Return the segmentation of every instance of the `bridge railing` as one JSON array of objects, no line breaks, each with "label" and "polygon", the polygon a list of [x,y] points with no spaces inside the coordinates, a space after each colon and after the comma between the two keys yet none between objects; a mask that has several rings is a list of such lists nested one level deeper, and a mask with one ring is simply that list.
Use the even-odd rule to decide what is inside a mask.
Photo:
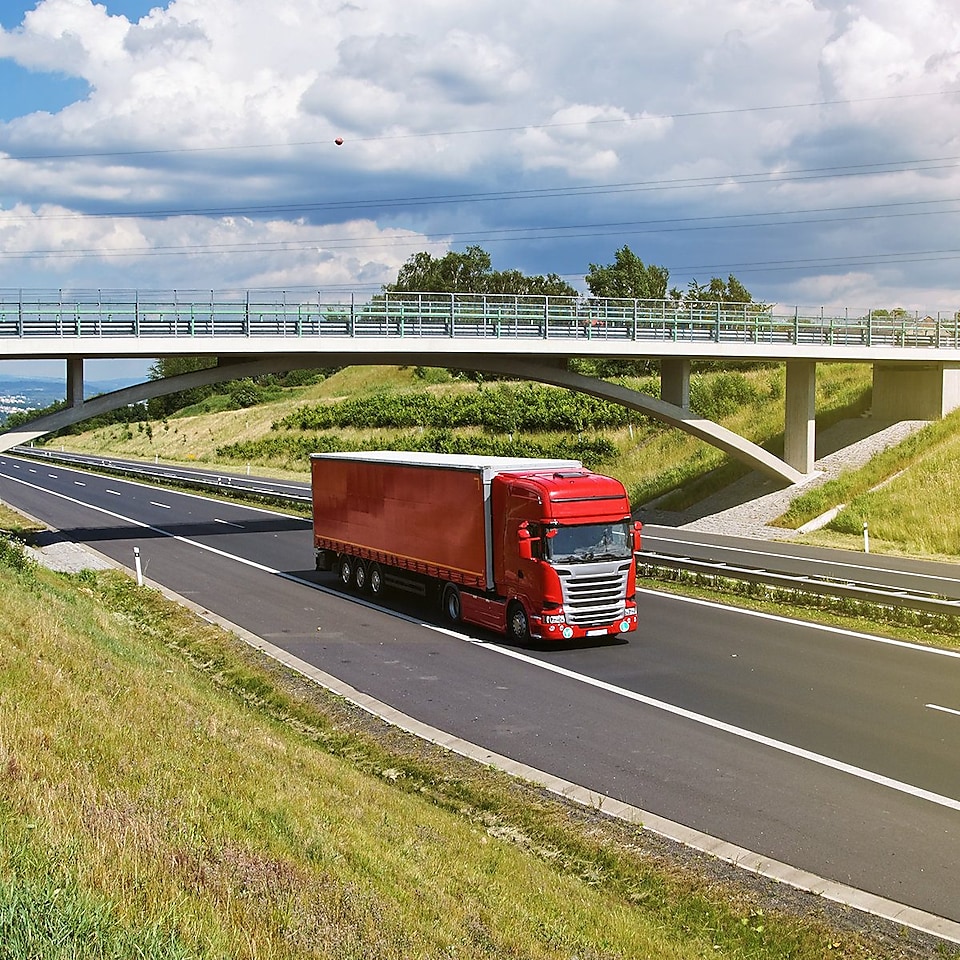
[{"label": "bridge railing", "polygon": [[780,344],[810,344],[960,348],[960,321],[957,313],[942,316],[864,311],[856,317],[749,303],[736,304],[582,297],[526,296],[506,294],[388,293],[333,302],[273,292],[208,292],[0,291],[0,341],[5,338],[311,338],[322,337],[393,338],[537,339]]}]

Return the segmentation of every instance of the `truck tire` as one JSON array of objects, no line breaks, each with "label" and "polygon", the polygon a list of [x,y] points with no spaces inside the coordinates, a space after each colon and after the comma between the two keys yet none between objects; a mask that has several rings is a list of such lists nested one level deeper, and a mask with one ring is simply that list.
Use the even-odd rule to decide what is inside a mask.
[{"label": "truck tire", "polygon": [[510,639],[519,644],[524,645],[529,643],[530,639],[529,621],[523,605],[519,601],[514,601],[508,606],[507,617],[507,634]]},{"label": "truck tire", "polygon": [[338,577],[340,582],[343,587],[348,588],[352,587],[353,581],[354,571],[352,558],[343,553],[338,559],[337,566]]},{"label": "truck tire", "polygon": [[457,586],[451,583],[447,583],[444,589],[442,597],[442,607],[444,615],[448,621],[455,624],[460,623],[462,615],[462,609],[460,592]]},{"label": "truck tire", "polygon": [[368,583],[368,572],[367,567],[363,560],[357,559],[354,564],[354,586],[358,592],[363,593],[367,589]]},{"label": "truck tire", "polygon": [[384,586],[383,579],[383,574],[380,565],[376,562],[371,562],[368,568],[367,575],[368,586],[370,593],[373,597],[377,598],[382,595]]}]

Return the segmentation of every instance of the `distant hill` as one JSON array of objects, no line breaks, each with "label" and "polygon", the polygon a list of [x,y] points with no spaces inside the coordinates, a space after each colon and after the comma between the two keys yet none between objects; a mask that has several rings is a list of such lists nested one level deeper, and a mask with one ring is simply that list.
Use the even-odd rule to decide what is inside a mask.
[{"label": "distant hill", "polygon": [[[0,426],[5,422],[9,414],[47,407],[51,404],[66,399],[66,382],[58,378],[26,377],[8,376],[0,374]],[[85,381],[85,395],[89,397],[96,394],[111,392],[138,382],[137,378]]]}]

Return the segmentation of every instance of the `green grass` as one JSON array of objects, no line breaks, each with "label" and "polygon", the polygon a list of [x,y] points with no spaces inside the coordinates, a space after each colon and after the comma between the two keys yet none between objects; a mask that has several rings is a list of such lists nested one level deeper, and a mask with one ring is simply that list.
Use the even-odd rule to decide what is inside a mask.
[{"label": "green grass", "polygon": [[881,452],[860,469],[847,471],[817,488],[795,498],[787,512],[776,521],[779,525],[795,528],[839,505],[847,505],[828,526],[828,530],[845,537],[837,545],[862,546],[863,523],[868,523],[872,550],[891,549],[917,556],[939,556],[954,559],[960,552],[960,516],[955,509],[960,490],[960,411],[956,411],[940,421],[931,423],[896,446]]},{"label": "green grass", "polygon": [[5,556],[0,561],[0,956],[106,958],[492,958],[878,957],[878,944],[832,928],[823,918],[779,916],[755,893],[670,865],[641,830],[571,807],[529,786],[382,727],[192,615],[114,571],[60,576]]}]

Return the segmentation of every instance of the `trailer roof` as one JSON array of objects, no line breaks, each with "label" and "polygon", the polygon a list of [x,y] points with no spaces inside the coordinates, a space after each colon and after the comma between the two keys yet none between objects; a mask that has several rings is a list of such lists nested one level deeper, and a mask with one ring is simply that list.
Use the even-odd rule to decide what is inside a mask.
[{"label": "trailer roof", "polygon": [[312,453],[310,459],[337,459],[364,462],[390,463],[413,466],[429,466],[448,469],[479,470],[501,473],[524,472],[546,470],[582,470],[582,461],[566,459],[519,458],[489,456],[397,451],[360,451],[362,452]]}]

